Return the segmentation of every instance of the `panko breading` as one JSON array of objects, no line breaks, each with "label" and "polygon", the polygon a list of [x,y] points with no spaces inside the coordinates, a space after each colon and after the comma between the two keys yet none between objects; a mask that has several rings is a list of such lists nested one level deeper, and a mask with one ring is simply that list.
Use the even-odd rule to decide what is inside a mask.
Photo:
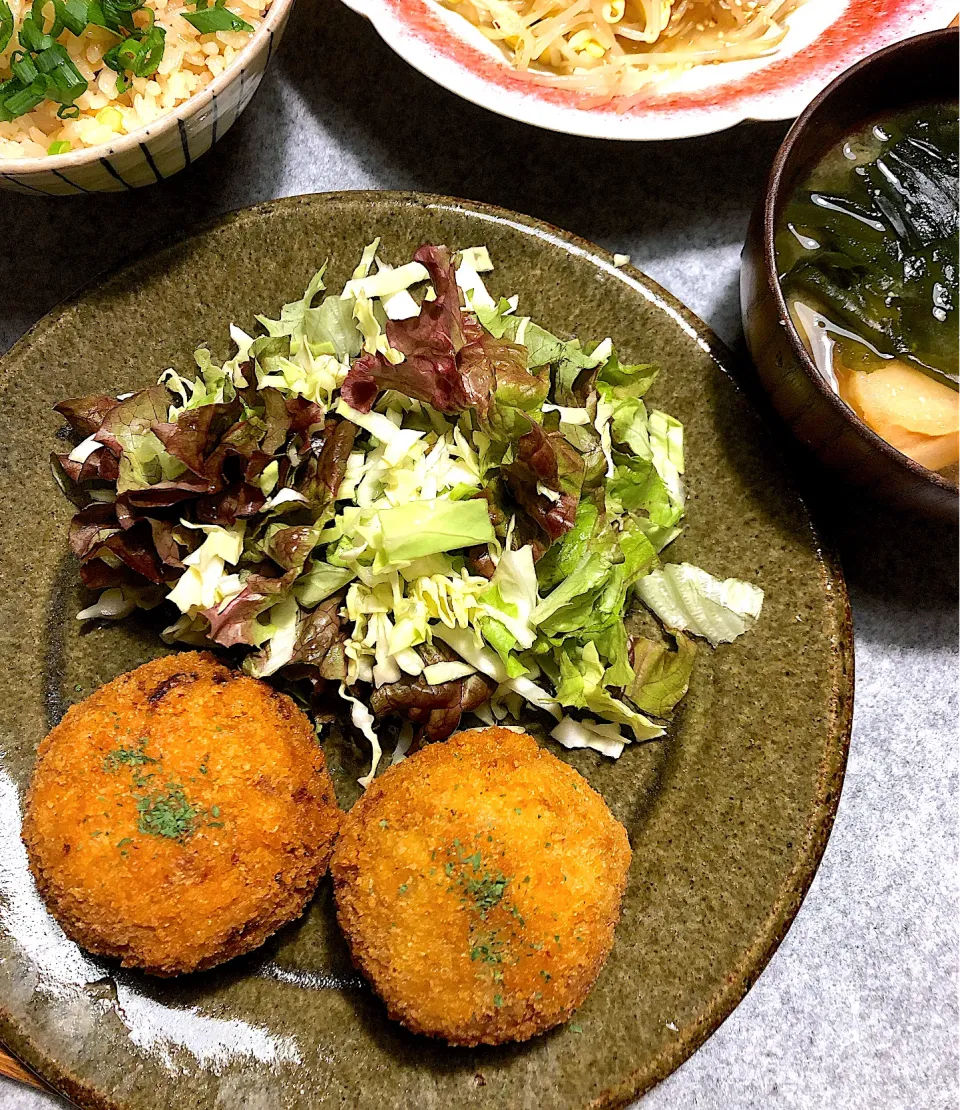
[{"label": "panko breading", "polygon": [[626,832],[584,778],[527,736],[500,727],[467,731],[423,749],[376,780],[345,818],[331,865],[339,921],[349,940],[356,963],[386,1003],[390,1016],[414,1031],[466,1046],[527,1039],[564,1021],[583,1002],[611,949],[631,856]]},{"label": "panko breading", "polygon": [[301,914],[328,865],[340,819],[332,783],[311,724],[292,701],[260,681],[233,673],[208,654],[191,652],[160,658],[114,680],[71,709],[40,745],[36,769],[26,800],[23,835],[38,888],[67,935],[88,950],[162,977],[208,968],[257,947],[282,925]]}]

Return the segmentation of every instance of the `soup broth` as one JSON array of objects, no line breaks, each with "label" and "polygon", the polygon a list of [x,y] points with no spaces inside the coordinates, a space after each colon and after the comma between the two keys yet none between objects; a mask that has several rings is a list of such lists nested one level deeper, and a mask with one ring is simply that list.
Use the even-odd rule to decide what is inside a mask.
[{"label": "soup broth", "polygon": [[932,470],[955,469],[960,455],[960,399],[958,383],[958,105],[934,104],[872,121],[827,152],[793,192],[782,214],[776,242],[778,271],[790,314],[823,377],[868,426],[905,454]]}]

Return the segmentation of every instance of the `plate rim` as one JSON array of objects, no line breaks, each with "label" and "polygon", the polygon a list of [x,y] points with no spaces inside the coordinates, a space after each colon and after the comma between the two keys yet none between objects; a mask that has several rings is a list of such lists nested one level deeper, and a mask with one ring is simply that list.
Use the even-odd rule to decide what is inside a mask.
[{"label": "plate rim", "polygon": [[[105,267],[51,309],[0,356],[0,404],[12,377],[10,362],[62,314],[83,302],[90,292],[163,255],[183,249],[210,232],[273,210],[337,203],[343,199],[465,212],[497,224],[507,225],[587,259],[604,272],[624,280],[636,292],[670,315],[701,347],[755,413],[766,451],[789,476],[813,540],[824,589],[838,626],[828,669],[832,680],[826,709],[828,742],[818,769],[816,794],[804,830],[804,846],[775,899],[772,911],[698,1021],[680,1027],[670,1047],[602,1092],[583,1110],[621,1110],[662,1081],[695,1053],[739,1005],[773,957],[793,923],[816,875],[833,827],[842,790],[852,732],[855,673],[853,623],[848,591],[837,552],[822,534],[804,492],[805,483],[758,408],[759,396],[737,372],[739,360],[713,329],[653,279],[628,263],[617,267],[612,253],[580,236],[544,221],[500,206],[462,198],[408,190],[337,190],[281,197],[233,210],[197,223],[186,236],[167,235],[146,254],[131,253],[118,264]],[[0,999],[0,1039],[8,1050],[55,1092],[90,1110],[129,1110],[130,1104],[104,1100],[97,1088],[64,1070],[19,1029],[18,1022]]]}]

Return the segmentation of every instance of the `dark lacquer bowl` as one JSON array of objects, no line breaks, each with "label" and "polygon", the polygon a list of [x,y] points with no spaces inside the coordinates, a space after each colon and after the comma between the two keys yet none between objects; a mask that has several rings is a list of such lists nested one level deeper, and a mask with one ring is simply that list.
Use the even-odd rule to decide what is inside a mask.
[{"label": "dark lacquer bowl", "polygon": [[777,276],[774,241],[780,214],[795,185],[829,148],[873,117],[933,101],[951,101],[957,98],[958,30],[950,28],[914,37],[881,50],[845,71],[814,100],[793,125],[778,152],[764,194],[753,213],[743,253],[741,273],[741,300],[743,324],[750,353],[773,404],[796,436],[829,468],[877,499],[930,516],[956,519],[958,508],[958,483],[909,459],[871,430],[834,392],[819,373],[791,320]]}]

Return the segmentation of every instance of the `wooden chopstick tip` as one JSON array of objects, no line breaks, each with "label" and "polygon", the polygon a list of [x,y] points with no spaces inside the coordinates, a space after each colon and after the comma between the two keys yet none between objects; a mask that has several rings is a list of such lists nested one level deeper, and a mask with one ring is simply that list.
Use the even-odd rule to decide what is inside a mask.
[{"label": "wooden chopstick tip", "polygon": [[0,1075],[41,1090],[47,1090],[44,1084],[34,1075],[30,1072],[12,1056],[0,1048]]}]

